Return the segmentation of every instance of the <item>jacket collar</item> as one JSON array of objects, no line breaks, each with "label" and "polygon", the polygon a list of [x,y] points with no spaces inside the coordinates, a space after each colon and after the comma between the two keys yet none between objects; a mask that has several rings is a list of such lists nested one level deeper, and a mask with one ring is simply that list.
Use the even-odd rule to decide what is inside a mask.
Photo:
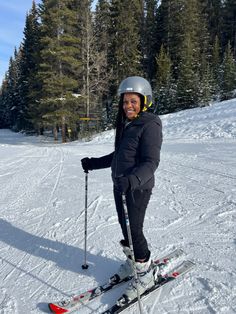
[{"label": "jacket collar", "polygon": [[154,114],[147,112],[141,112],[138,117],[131,121],[129,121],[125,123],[125,127],[127,127],[129,125],[142,125],[149,121],[154,120],[156,116]]}]

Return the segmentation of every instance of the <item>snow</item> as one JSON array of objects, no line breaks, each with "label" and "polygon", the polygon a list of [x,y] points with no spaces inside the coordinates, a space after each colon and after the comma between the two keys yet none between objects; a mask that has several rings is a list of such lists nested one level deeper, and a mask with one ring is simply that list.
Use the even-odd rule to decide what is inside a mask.
[{"label": "snow", "polygon": [[[121,250],[117,243],[121,238],[113,199],[110,169],[99,170],[88,173],[89,188],[88,193],[88,270],[82,270],[81,266],[84,262],[84,193],[85,176],[80,164],[80,159],[86,156],[101,156],[113,151],[114,131],[108,131],[95,137],[91,142],[75,142],[64,144],[56,144],[45,138],[21,135],[7,130],[0,130],[0,182],[1,186],[0,201],[0,314],[47,313],[47,303],[85,290],[105,281],[117,269],[123,258]],[[227,314],[236,313],[236,237],[235,233],[236,215],[236,98],[204,108],[199,108],[162,116],[164,135],[164,140],[160,165],[156,173],[156,183],[148,208],[145,221],[145,231],[153,256],[162,256],[176,248],[183,248],[186,254],[177,261],[172,263],[170,268],[188,258],[197,264],[192,271],[149,297],[143,303],[145,313],[153,314],[178,313],[189,314],[222,313]],[[117,299],[122,292],[122,286],[82,308],[78,313],[100,313]],[[138,313],[138,307],[133,307],[125,313]]]}]

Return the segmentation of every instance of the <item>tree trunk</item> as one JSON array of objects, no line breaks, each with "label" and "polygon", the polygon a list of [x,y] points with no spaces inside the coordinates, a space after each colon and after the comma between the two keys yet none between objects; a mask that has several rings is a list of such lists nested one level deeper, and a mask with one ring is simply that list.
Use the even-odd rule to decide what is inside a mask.
[{"label": "tree trunk", "polygon": [[55,124],[53,128],[54,141],[58,141],[58,132],[57,127]]},{"label": "tree trunk", "polygon": [[64,114],[62,117],[62,125],[61,129],[62,139],[62,143],[65,143],[66,141],[66,128],[65,119],[66,121]]}]

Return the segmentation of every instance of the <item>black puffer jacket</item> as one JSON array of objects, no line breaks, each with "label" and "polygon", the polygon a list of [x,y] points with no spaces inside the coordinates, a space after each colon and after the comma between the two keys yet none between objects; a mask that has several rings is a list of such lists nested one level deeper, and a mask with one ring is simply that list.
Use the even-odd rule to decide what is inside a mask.
[{"label": "black puffer jacket", "polygon": [[158,166],[160,159],[160,153],[162,141],[162,126],[160,118],[158,116],[148,112],[142,112],[139,117],[128,124],[124,129],[121,141],[115,151],[108,155],[98,158],[91,158],[94,169],[99,169],[109,167],[112,169],[112,178],[123,176],[135,175],[138,180],[133,180],[136,185],[131,187],[134,189],[151,189],[154,185],[154,173]]}]

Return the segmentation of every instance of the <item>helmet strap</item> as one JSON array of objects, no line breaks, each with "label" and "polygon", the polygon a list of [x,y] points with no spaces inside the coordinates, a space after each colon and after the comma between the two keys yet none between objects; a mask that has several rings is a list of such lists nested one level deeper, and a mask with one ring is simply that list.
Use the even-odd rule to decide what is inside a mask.
[{"label": "helmet strap", "polygon": [[[148,110],[148,107],[149,109],[152,105],[153,104],[151,100],[150,103],[148,105],[145,103],[143,104],[145,104],[143,109],[141,110],[144,112]],[[147,98],[146,95],[145,98]]]}]

